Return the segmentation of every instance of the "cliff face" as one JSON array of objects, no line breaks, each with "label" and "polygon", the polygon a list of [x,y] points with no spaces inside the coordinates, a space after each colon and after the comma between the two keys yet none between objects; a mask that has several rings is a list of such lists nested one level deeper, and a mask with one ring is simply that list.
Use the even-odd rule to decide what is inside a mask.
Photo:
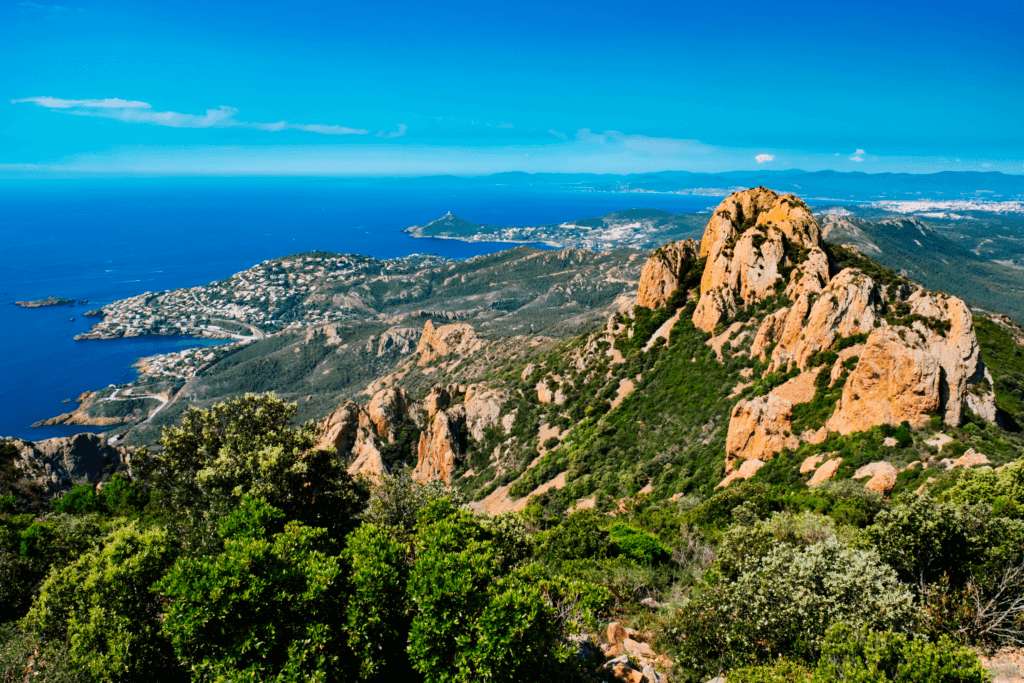
[{"label": "cliff face", "polygon": [[[738,461],[769,459],[785,447],[794,448],[804,441],[820,442],[830,431],[845,434],[885,423],[897,425],[905,421],[918,428],[938,413],[948,425],[961,425],[968,409],[991,422],[997,417],[990,381],[981,358],[970,311],[961,299],[929,292],[906,280],[879,283],[858,267],[838,268],[830,259],[817,221],[800,199],[761,188],[731,194],[714,212],[701,241],[699,257],[707,259],[692,320],[695,326],[708,332],[727,322],[743,308],[762,302],[769,308],[750,317],[755,328],[749,354],[769,363],[765,373],[803,371],[802,389],[794,393],[794,380],[772,390],[766,395],[738,402],[731,415],[726,446],[727,471]],[[664,273],[686,272],[685,258],[696,264],[688,243],[665,247],[645,265],[637,299],[660,304],[668,300],[664,289],[674,281]],[[829,372],[824,391],[843,380],[842,394],[825,424],[813,432],[793,434],[793,407],[815,399],[813,381],[820,370]]]},{"label": "cliff face", "polygon": [[695,265],[699,252],[699,244],[694,240],[684,240],[668,244],[658,249],[646,262],[641,272],[636,304],[647,308],[656,309],[666,304],[669,297]]}]

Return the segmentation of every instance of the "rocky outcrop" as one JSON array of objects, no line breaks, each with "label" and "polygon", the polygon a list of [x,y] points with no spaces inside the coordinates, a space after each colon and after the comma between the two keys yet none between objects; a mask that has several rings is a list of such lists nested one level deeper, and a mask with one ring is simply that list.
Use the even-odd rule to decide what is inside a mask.
[{"label": "rocky outcrop", "polygon": [[465,323],[458,323],[440,326],[436,328],[429,319],[424,326],[416,350],[419,355],[418,365],[424,366],[436,359],[453,354],[470,354],[483,348],[484,342],[477,336],[473,327]]},{"label": "rocky outcrop", "polygon": [[132,469],[132,457],[135,449],[110,444],[101,436],[89,433],[32,442],[11,438],[6,439],[0,438],[0,442],[14,446],[19,453],[13,464],[20,472],[21,476],[37,483],[50,495],[67,490],[77,483],[96,483],[104,481],[117,472],[122,472],[129,476],[134,476]]},{"label": "rocky outcrop", "polygon": [[381,390],[374,395],[368,405],[366,410],[378,436],[390,440],[395,438],[394,432],[396,424],[408,416],[412,401],[406,391],[401,388],[390,387]]},{"label": "rocky outcrop", "polygon": [[457,465],[457,459],[460,455],[459,432],[458,424],[444,411],[440,411],[436,415],[427,430],[421,433],[418,448],[418,462],[412,473],[413,479],[420,482],[439,481],[450,484]]},{"label": "rocky outcrop", "polygon": [[[847,268],[834,277],[810,305],[811,295],[806,293],[799,298],[787,316],[773,354],[769,371],[784,368],[792,362],[802,369],[806,367],[807,361],[816,351],[831,349],[838,338],[870,332],[874,327],[877,306],[882,302],[873,281],[857,269]],[[771,321],[771,327],[775,327],[777,322]],[[767,320],[762,325],[769,324]]]},{"label": "rocky outcrop", "polygon": [[726,472],[731,471],[737,460],[767,460],[784,447],[795,448],[801,443],[798,438],[788,433],[791,425],[793,404],[787,400],[770,394],[747,401],[740,401],[733,409],[726,441]]},{"label": "rocky outcrop", "polygon": [[742,306],[759,301],[776,292],[781,284],[791,298],[823,288],[829,278],[828,260],[823,250],[818,225],[804,203],[792,195],[780,196],[764,187],[732,194],[720,204],[706,228],[701,244],[700,257],[707,259],[701,282],[700,298],[693,316],[694,325],[708,332],[733,315]]},{"label": "rocky outcrop", "polygon": [[453,393],[458,393],[458,391],[453,392],[448,388],[444,387],[434,386],[422,402],[422,406],[426,413],[428,419],[432,420],[439,412],[449,407],[453,397]]},{"label": "rocky outcrop", "polygon": [[654,309],[662,307],[696,264],[700,247],[695,240],[689,239],[668,244],[658,249],[645,263],[641,273],[637,296],[636,305]]},{"label": "rocky outcrop", "polygon": [[826,461],[817,468],[811,478],[807,483],[808,486],[815,486],[823,483],[833,478],[844,458],[839,457]]},{"label": "rocky outcrop", "polygon": [[410,353],[415,349],[421,334],[420,329],[405,327],[392,327],[381,334],[380,338],[377,342],[377,357],[381,357],[390,352],[396,352],[403,355]]},{"label": "rocky outcrop", "polygon": [[320,424],[319,437],[315,447],[321,449],[334,448],[340,457],[349,463],[348,472],[354,476],[362,474],[374,478],[388,473],[388,467],[376,446],[374,437],[378,428],[368,412],[355,402],[348,400]]},{"label": "rocky outcrop", "polygon": [[929,351],[925,340],[914,331],[883,326],[871,333],[855,370],[851,373],[833,415],[826,423],[828,430],[843,434],[866,430],[878,424],[899,424],[905,420],[915,427],[923,426],[941,406],[940,387],[941,365]]},{"label": "rocky outcrop", "polygon": [[745,480],[754,476],[760,468],[766,464],[763,461],[755,459],[750,460],[745,460],[739,467],[728,473],[726,477],[715,487],[722,488],[728,487],[734,480]]},{"label": "rocky outcrop", "polygon": [[499,425],[501,409],[507,397],[504,393],[491,390],[481,385],[471,385],[466,390],[462,407],[464,412],[466,428],[474,440],[481,441],[485,440],[485,430]]}]

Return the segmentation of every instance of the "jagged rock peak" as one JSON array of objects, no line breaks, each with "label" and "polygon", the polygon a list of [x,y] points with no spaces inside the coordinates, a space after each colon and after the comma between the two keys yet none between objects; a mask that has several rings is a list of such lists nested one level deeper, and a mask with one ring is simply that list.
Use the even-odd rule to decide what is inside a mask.
[{"label": "jagged rock peak", "polygon": [[641,272],[636,304],[652,309],[659,308],[665,304],[672,293],[687,276],[698,260],[699,245],[695,240],[689,239],[667,244],[659,248],[646,262]]},{"label": "jagged rock peak", "polygon": [[412,473],[412,478],[418,482],[442,481],[446,484],[450,484],[461,452],[459,438],[459,422],[442,410],[437,413],[427,429],[420,435],[417,464]]},{"label": "jagged rock peak", "polygon": [[466,323],[457,323],[435,327],[429,319],[424,325],[416,350],[420,357],[418,364],[423,367],[433,360],[453,353],[466,354],[476,351],[483,347],[483,341],[476,334],[472,326]]},{"label": "jagged rock peak", "polygon": [[707,226],[701,242],[700,257],[707,259],[701,282],[700,297],[693,318],[694,325],[708,332],[737,312],[738,308],[764,299],[783,288],[791,300],[805,293],[821,291],[829,280],[829,262],[823,247],[820,227],[806,205],[794,195],[780,195],[762,187],[730,194],[717,208]]}]

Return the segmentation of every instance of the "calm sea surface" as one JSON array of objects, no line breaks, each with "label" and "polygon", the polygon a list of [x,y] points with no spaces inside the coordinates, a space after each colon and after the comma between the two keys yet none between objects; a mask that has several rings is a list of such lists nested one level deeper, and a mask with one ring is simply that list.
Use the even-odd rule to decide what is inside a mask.
[{"label": "calm sea surface", "polygon": [[[177,336],[74,342],[71,337],[88,329],[95,320],[81,316],[87,310],[138,293],[201,285],[225,277],[267,259],[314,249],[387,258],[427,252],[460,259],[509,247],[505,244],[412,239],[401,230],[439,217],[449,211],[474,222],[513,225],[551,223],[594,216],[627,208],[654,208],[675,211],[700,211],[716,205],[720,198],[671,195],[586,193],[524,187],[448,188],[410,183],[373,183],[332,180],[0,180],[0,435],[37,440],[84,431],[82,426],[31,428],[32,423],[73,409],[75,404],[62,402],[83,392],[135,379],[132,363],[140,357],[211,343]],[[12,305],[13,301],[39,299],[50,295],[90,301],[86,306],[25,309]]]}]

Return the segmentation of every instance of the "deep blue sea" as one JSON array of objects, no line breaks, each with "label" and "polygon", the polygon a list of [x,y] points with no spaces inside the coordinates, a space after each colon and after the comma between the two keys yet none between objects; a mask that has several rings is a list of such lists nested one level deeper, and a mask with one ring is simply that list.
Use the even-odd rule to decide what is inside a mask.
[{"label": "deep blue sea", "polygon": [[[673,195],[590,193],[519,187],[448,187],[415,183],[296,179],[108,180],[0,180],[0,435],[37,440],[84,431],[80,426],[31,428],[32,423],[73,409],[76,404],[63,402],[84,392],[135,379],[132,364],[137,358],[211,342],[177,337],[161,337],[73,342],[72,337],[88,329],[95,320],[81,316],[86,310],[139,293],[208,284],[270,258],[312,250],[364,254],[384,258],[427,252],[460,259],[509,247],[501,243],[469,244],[455,241],[411,239],[402,229],[438,218],[448,211],[475,222],[510,225],[550,223],[595,216],[627,208],[655,208],[673,211],[700,211],[716,205],[720,198]],[[89,301],[86,306],[25,309],[12,305],[14,301],[39,299],[51,295]]]}]

